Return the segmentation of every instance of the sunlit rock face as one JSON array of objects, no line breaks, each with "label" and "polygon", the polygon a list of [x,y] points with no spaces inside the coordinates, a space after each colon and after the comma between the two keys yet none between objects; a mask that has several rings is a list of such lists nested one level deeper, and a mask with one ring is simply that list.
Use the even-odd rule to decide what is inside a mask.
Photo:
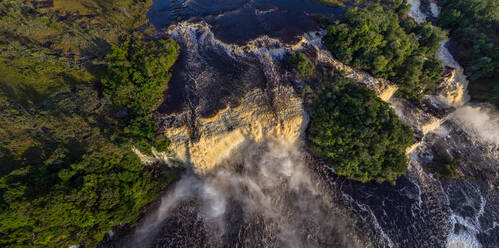
[{"label": "sunlit rock face", "polygon": [[[320,43],[321,32],[305,34],[297,44],[288,45],[264,36],[243,46],[224,43],[214,38],[207,25],[184,23],[169,31],[182,45],[186,51],[180,61],[182,70],[176,71],[166,99],[168,107],[160,108],[157,119],[162,125],[163,132],[171,141],[170,149],[174,152],[175,159],[191,164],[195,171],[200,174],[214,173],[220,168],[242,163],[249,147],[264,143],[271,138],[284,140],[288,143],[300,143],[308,120],[300,99],[294,92],[291,85],[299,81],[279,66],[286,53],[298,50],[318,59],[321,64],[344,71],[346,75],[360,85],[370,88],[383,100],[388,102],[402,121],[410,126],[415,135],[414,144],[408,148],[409,165],[408,174],[398,181],[398,186],[393,188],[382,185],[363,185],[331,177],[325,166],[309,165],[327,178],[324,183],[332,185],[329,189],[341,196],[334,200],[337,207],[348,206],[348,212],[357,218],[370,216],[362,225],[371,225],[375,233],[368,234],[370,238],[378,239],[378,244],[395,247],[401,244],[426,247],[443,246],[456,240],[451,234],[459,231],[456,226],[467,224],[463,216],[481,217],[484,212],[494,217],[494,200],[489,198],[494,189],[487,186],[497,181],[496,176],[482,176],[497,169],[497,144],[482,139],[475,120],[462,120],[461,110],[466,99],[466,80],[458,69],[450,69],[442,80],[439,95],[424,97],[422,104],[414,104],[394,96],[397,89],[392,82],[374,77],[368,73],[352,68],[335,59]],[[442,155],[454,158],[458,154],[466,154],[458,171],[462,176],[483,180],[466,183],[438,180],[426,169],[437,162],[436,157]],[[472,201],[483,201],[483,208],[474,205],[468,208],[459,199],[464,197]],[[396,218],[411,223],[405,228],[392,223]],[[391,206],[379,204],[385,200],[399,202]],[[480,113],[481,109],[473,108],[467,112]],[[482,223],[483,228],[491,228],[492,223]],[[388,212],[397,217],[382,215]],[[472,222],[476,227],[480,222]],[[361,232],[369,232],[364,227]],[[337,188],[338,182],[343,187]],[[457,191],[466,192],[460,195]],[[469,210],[460,211],[463,207]]]},{"label": "sunlit rock face", "polygon": [[303,133],[308,121],[301,99],[295,94],[292,86],[282,82],[281,73],[273,61],[292,48],[269,38],[258,39],[243,46],[226,44],[215,39],[208,26],[204,24],[190,24],[184,23],[169,31],[183,46],[183,56],[180,61],[185,69],[177,71],[171,83],[165,106],[157,116],[163,131],[170,141],[170,146],[174,159],[191,165],[199,173],[209,172],[218,165],[229,160],[235,162],[240,159],[245,147],[257,143],[261,143],[270,137],[291,143],[296,142]]},{"label": "sunlit rock face", "polygon": [[184,51],[180,61],[182,69],[175,72],[165,103],[156,116],[170,142],[170,147],[175,159],[192,165],[198,172],[205,173],[227,160],[237,161],[245,146],[255,143],[260,143],[271,137],[289,142],[300,141],[308,122],[308,116],[304,110],[301,98],[296,95],[291,84],[293,80],[280,66],[284,55],[294,51],[308,50],[323,64],[345,72],[347,76],[360,84],[373,90],[383,101],[388,101],[398,88],[387,80],[376,78],[365,72],[354,69],[333,58],[329,52],[322,48],[321,39],[323,32],[314,32],[303,35],[297,43],[287,44],[265,36],[251,41],[244,45],[227,44],[215,38],[208,25],[201,23],[182,23],[168,30],[170,34],[182,44]]},{"label": "sunlit rock face", "polygon": [[444,102],[450,105],[455,106],[460,106],[464,104],[469,100],[469,96],[467,92],[468,81],[463,73],[463,68],[459,65],[454,60],[447,49],[443,46],[437,51],[437,55],[443,62],[447,70],[444,76],[444,79],[441,83],[439,91],[439,95]]},{"label": "sunlit rock face", "polygon": [[319,46],[315,46],[317,57],[319,61],[336,69],[336,70],[345,72],[346,76],[356,82],[360,85],[368,88],[374,91],[379,98],[386,102],[393,96],[398,89],[396,85],[389,81],[385,79],[381,78],[377,78],[366,72],[361,70],[356,69],[350,66],[343,63],[332,56],[331,53],[324,48]]},{"label": "sunlit rock face", "polygon": [[[395,84],[341,63],[325,49],[321,41],[324,32],[303,33],[293,44],[264,36],[246,42],[242,45],[228,44],[214,37],[211,26],[199,20],[172,25],[167,32],[182,45],[182,53],[165,96],[165,101],[154,116],[163,134],[169,138],[171,154],[153,153],[153,158],[142,154],[141,159],[147,163],[178,161],[190,169],[164,196],[156,212],[149,215],[129,236],[105,247],[460,247],[496,247],[499,228],[498,203],[499,135],[497,115],[485,107],[466,104],[466,78],[444,45],[437,54],[447,69],[437,94],[423,97],[422,103],[415,104],[397,97]],[[303,135],[308,119],[301,101],[293,89],[302,87],[310,79],[297,78],[293,72],[285,68],[285,55],[293,51],[302,51],[326,68],[335,68],[362,86],[370,88],[393,108],[400,119],[410,127],[414,134],[414,144],[408,148],[408,173],[399,178],[396,185],[369,183],[364,184],[336,176],[331,168],[308,153],[303,144]],[[461,179],[440,179],[429,169],[439,163],[439,157],[457,158],[460,153],[461,164],[457,171]],[[414,4],[411,14],[419,23],[426,18]]]},{"label": "sunlit rock face", "polygon": [[[272,102],[267,101],[269,96],[261,89],[254,89],[243,96],[238,106],[227,106],[218,112],[214,116],[197,118],[192,126],[188,126],[180,121],[175,120],[172,126],[165,129],[165,135],[171,140],[170,149],[175,152],[177,158],[184,162],[192,164],[198,172],[206,172],[211,170],[217,165],[227,160],[237,160],[240,156],[239,152],[244,152],[244,147],[254,143],[262,143],[269,137],[295,142],[303,132],[308,120],[302,106],[301,100],[294,95],[291,87],[279,88],[274,93],[286,97],[276,99]],[[191,137],[192,132],[198,134],[196,137]]]}]

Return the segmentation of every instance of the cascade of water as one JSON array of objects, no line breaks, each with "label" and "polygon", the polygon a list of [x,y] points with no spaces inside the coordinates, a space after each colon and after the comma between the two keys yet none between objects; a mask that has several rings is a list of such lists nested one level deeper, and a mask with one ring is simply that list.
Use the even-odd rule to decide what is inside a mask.
[{"label": "cascade of water", "polygon": [[[463,69],[455,59],[446,47],[446,42],[442,42],[442,44],[436,55],[443,63],[444,66],[453,68],[452,74],[448,79],[444,81],[438,99],[443,102],[456,108],[454,112],[450,114],[449,119],[460,125],[460,127],[468,133],[468,137],[475,139],[487,146],[491,147],[493,154],[499,145],[499,116],[492,108],[484,106],[474,106],[469,103],[469,97],[467,93],[468,80],[467,80]],[[480,190],[473,190],[480,198],[480,209],[474,213],[474,221],[470,221],[468,217],[464,217],[459,213],[452,213],[449,217],[449,222],[450,228],[447,240],[447,247],[451,248],[464,247],[482,247],[481,243],[477,240],[477,234],[482,232],[479,219],[483,214],[484,208],[487,203]],[[416,22],[421,23],[426,21],[427,15],[420,9],[420,0],[410,0],[409,2],[412,6],[409,14]],[[430,1],[430,9],[433,16],[438,18],[439,10],[437,5],[432,1]],[[449,130],[439,130],[444,135],[448,135]],[[470,184],[469,188],[474,189],[475,187]],[[449,128],[448,126],[439,128],[444,129]],[[457,230],[457,226],[462,227]],[[496,164],[496,170],[499,168]]]},{"label": "cascade of water", "polygon": [[[297,144],[270,139],[261,144],[255,144],[247,147],[240,167],[235,166],[219,167],[208,174],[201,176],[188,171],[162,199],[160,207],[146,218],[122,247],[153,247],[158,240],[157,234],[164,226],[168,226],[171,218],[183,206],[195,202],[193,208],[197,213],[197,218],[203,222],[209,235],[204,244],[213,247],[223,246],[225,234],[238,230],[234,223],[241,225],[255,225],[254,221],[263,221],[265,229],[261,230],[263,237],[251,241],[273,247],[321,247],[326,244],[342,247],[365,247],[365,240],[355,236],[348,221],[337,213],[334,206],[326,201],[306,165],[305,157]],[[241,211],[237,216],[231,216],[233,211]],[[239,223],[229,218],[242,218]],[[240,232],[239,236],[246,234]],[[174,247],[174,243],[169,244]]]},{"label": "cascade of water", "polygon": [[[287,82],[287,72],[282,74],[280,63],[285,54],[298,50],[315,51],[319,62],[346,71],[348,77],[374,90],[384,100],[390,103],[401,119],[426,135],[457,136],[451,126],[437,127],[445,121],[399,99],[390,98],[397,88],[391,83],[350,67],[336,60],[321,44],[323,32],[305,33],[299,42],[293,45],[266,36],[258,37],[242,45],[227,43],[217,39],[207,23],[182,22],[168,29],[169,34],[183,45],[184,62],[178,62],[187,69],[174,75],[182,77],[178,85],[189,92],[181,98],[193,97],[182,111],[157,116],[170,140],[176,159],[193,166],[195,170],[186,174],[174,188],[164,196],[157,213],[153,213],[137,230],[129,246],[166,242],[172,247],[179,238],[173,235],[177,232],[182,236],[189,233],[192,242],[203,241],[206,246],[213,245],[200,235],[199,226],[207,226],[206,236],[210,236],[215,245],[226,242],[229,236],[239,240],[256,241],[265,246],[297,247],[332,246],[395,247],[409,244],[422,247],[437,246],[460,244],[480,247],[476,237],[481,230],[478,223],[481,215],[490,215],[487,211],[488,198],[482,196],[477,211],[469,221],[459,213],[450,213],[449,206],[455,199],[446,192],[448,188],[423,169],[421,160],[432,160],[431,148],[424,143],[409,155],[409,169],[407,177],[402,177],[395,187],[379,185],[365,185],[328,178],[316,180],[304,165],[305,158],[298,147],[308,119],[301,102]],[[467,114],[459,111],[468,108],[465,91],[467,82],[460,67],[454,60],[446,48],[442,46],[439,56],[446,66],[454,68],[454,77],[444,84],[449,86],[436,100],[458,108],[448,119],[456,120]],[[245,92],[236,96],[237,104],[232,105],[229,100],[223,102],[223,107],[215,106],[216,114],[209,116],[202,116],[204,107],[218,101],[218,92],[237,92],[243,87]],[[340,200],[328,201],[333,194],[321,192],[321,186],[336,192],[350,211],[345,216],[355,215],[353,223],[337,217]],[[477,231],[456,230],[454,225],[461,222]],[[473,202],[472,194],[481,194],[481,189],[471,189],[466,201]],[[369,242],[358,236],[358,226],[364,226],[362,230]],[[477,128],[492,119],[482,118]],[[327,170],[326,166],[313,165],[317,170]],[[422,13],[417,13],[421,21],[427,17]],[[470,134],[464,138],[481,137]],[[471,145],[483,146],[473,140]],[[234,67],[238,75],[231,74]],[[412,14],[420,10],[412,8]],[[173,231],[187,227],[192,229]],[[158,232],[167,237],[158,237]],[[233,84],[241,88],[230,88]],[[423,149],[430,150],[425,155]],[[488,128],[490,133],[496,129]],[[220,98],[227,99],[224,94]]]}]

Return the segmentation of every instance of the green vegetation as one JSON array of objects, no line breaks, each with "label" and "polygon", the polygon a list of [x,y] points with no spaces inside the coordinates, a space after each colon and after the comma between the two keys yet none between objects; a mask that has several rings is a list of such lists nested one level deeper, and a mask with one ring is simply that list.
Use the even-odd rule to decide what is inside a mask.
[{"label": "green vegetation", "polygon": [[300,52],[296,52],[291,55],[289,59],[289,63],[297,70],[297,74],[300,76],[304,77],[311,76],[315,70],[315,65],[308,59],[306,55]]},{"label": "green vegetation", "polygon": [[0,205],[0,247],[66,247],[77,244],[93,247],[114,225],[135,225],[143,207],[157,198],[159,194],[175,177],[176,171],[166,170],[157,165],[144,166],[130,149],[133,144],[147,152],[152,144],[165,149],[167,140],[156,134],[157,124],[151,121],[152,114],[170,77],[168,71],[178,56],[178,44],[168,39],[145,41],[141,38],[150,31],[145,15],[151,2],[138,0],[65,0],[55,1],[55,7],[41,8],[38,2],[1,0],[0,5],[0,105]]},{"label": "green vegetation", "polygon": [[460,167],[461,155],[459,155],[455,158],[450,158],[446,156],[439,158],[436,159],[436,163],[430,169],[435,175],[438,179],[456,179],[460,178],[459,173],[458,175],[457,169]]},{"label": "green vegetation", "polygon": [[456,41],[455,47],[451,49],[457,60],[464,68],[470,82],[469,87],[469,91],[472,99],[476,100],[489,102],[499,107],[499,41],[498,37],[499,23],[499,2],[496,0],[443,0],[438,3],[443,7],[438,21],[438,25],[444,28],[449,29],[451,38]]},{"label": "green vegetation", "polygon": [[[150,144],[153,140],[155,146],[165,149],[163,136],[156,136],[157,125],[152,119],[152,113],[158,106],[171,76],[169,70],[176,61],[180,47],[176,42],[171,39],[145,42],[138,40],[133,41],[129,39],[116,46],[112,46],[112,52],[107,56],[108,68],[102,80],[104,92],[109,95],[117,111],[123,112],[125,116],[120,119],[119,128],[113,130],[113,139],[122,133],[122,136],[132,140],[134,144],[139,145],[146,152],[151,150]],[[123,133],[119,132],[123,129]]]},{"label": "green vegetation", "polygon": [[455,179],[459,178],[459,175],[456,170],[458,169],[460,165],[459,160],[454,159],[452,160],[447,162],[438,167],[436,171],[436,174],[439,179],[444,178],[450,178]]},{"label": "green vegetation", "polygon": [[430,24],[418,25],[408,18],[404,17],[408,9],[404,2],[400,1],[399,5],[391,4],[394,11],[373,3],[362,9],[356,8],[347,8],[343,19],[328,27],[325,42],[329,50],[340,60],[355,67],[369,71],[376,76],[388,79],[398,84],[400,89],[397,93],[408,99],[417,100],[425,93],[431,93],[437,88],[440,77],[443,72],[443,68],[440,61],[434,55],[436,50],[440,47],[440,42],[444,39],[439,28],[432,28]]},{"label": "green vegetation", "polygon": [[333,7],[337,7],[344,6],[345,2],[357,4],[363,3],[367,0],[350,0],[352,1],[344,0],[313,0],[315,1],[328,6]]},{"label": "green vegetation", "polygon": [[388,104],[380,100],[372,90],[355,85],[352,81],[341,76],[336,76],[333,82],[320,87],[313,101],[311,111],[311,122],[307,133],[310,144],[310,148],[313,153],[324,160],[335,169],[336,173],[358,181],[364,182],[375,180],[379,183],[386,181],[394,183],[397,177],[406,173],[407,165],[405,150],[411,144],[412,136],[411,130],[399,120]]}]

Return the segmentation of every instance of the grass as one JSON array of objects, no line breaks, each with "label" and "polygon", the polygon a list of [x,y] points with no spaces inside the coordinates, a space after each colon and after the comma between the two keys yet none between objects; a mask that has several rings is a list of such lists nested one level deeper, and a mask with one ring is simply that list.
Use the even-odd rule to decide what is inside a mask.
[{"label": "grass", "polygon": [[[102,92],[101,81],[102,73],[110,73],[105,67],[111,63],[106,55],[128,38],[141,41],[144,35],[136,29],[147,23],[146,13],[151,0],[115,0],[111,1],[83,0],[56,0],[54,8],[35,9],[30,1],[0,0],[0,89],[0,247],[66,247],[77,244],[87,247],[94,247],[108,230],[119,224],[135,225],[143,207],[158,197],[160,193],[176,176],[176,171],[144,166],[130,150],[131,141],[124,136],[121,127],[128,124],[127,120],[116,117],[115,107],[109,94]],[[142,76],[145,82],[156,82],[148,79],[153,75],[165,85],[170,78],[169,69],[174,63],[179,51],[174,48],[172,40],[169,46],[157,46],[158,68],[145,65],[150,71]],[[150,94],[161,95],[162,88],[154,92],[140,91],[142,99],[152,99]],[[151,109],[145,109],[144,120],[153,126]],[[148,141],[162,144],[163,151],[168,140],[155,139]],[[141,61],[131,60],[130,65],[141,68]],[[144,53],[152,51],[143,48]]]}]

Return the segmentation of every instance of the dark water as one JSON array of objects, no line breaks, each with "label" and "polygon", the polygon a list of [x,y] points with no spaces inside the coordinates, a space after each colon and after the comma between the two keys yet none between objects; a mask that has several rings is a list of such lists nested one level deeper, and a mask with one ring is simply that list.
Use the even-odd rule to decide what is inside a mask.
[{"label": "dark water", "polygon": [[241,44],[247,41],[258,37],[262,35],[267,35],[274,38],[278,38],[285,42],[293,41],[297,36],[305,32],[317,29],[317,23],[313,20],[312,15],[319,14],[334,19],[341,17],[344,8],[333,8],[322,5],[316,2],[305,0],[194,0],[190,1],[172,0],[155,0],[148,15],[151,22],[158,28],[164,28],[176,22],[195,19],[201,19],[210,25],[217,38],[225,42]]},{"label": "dark water", "polygon": [[[481,247],[472,242],[479,241],[482,247],[497,247],[499,230],[497,226],[498,200],[499,194],[497,188],[489,189],[487,184],[481,181],[465,180],[445,180],[439,181],[423,180],[414,169],[398,180],[396,187],[389,184],[363,184],[338,177],[324,168],[324,182],[330,185],[328,192],[335,201],[333,208],[346,208],[359,227],[355,232],[370,238],[372,247],[446,247],[449,235],[454,235],[457,240],[462,240],[470,247]],[[155,0],[148,17],[159,30],[185,20],[195,23],[206,22],[217,39],[229,43],[243,44],[262,35],[267,35],[285,42],[293,42],[300,34],[320,28],[311,15],[319,14],[335,19],[341,17],[344,8],[330,8],[311,1],[291,0],[195,0],[189,1]],[[210,116],[228,105],[233,106],[238,104],[239,97],[253,88],[266,88],[268,83],[263,66],[254,54],[242,57],[227,56],[226,51],[204,40],[207,34],[201,30],[192,35],[198,40],[179,40],[183,52],[176,66],[163,104],[158,111],[164,115],[177,114],[189,123],[189,116],[180,116],[189,109],[203,117]],[[210,231],[199,218],[198,202],[181,203],[173,212],[172,217],[161,224],[157,236],[149,247],[233,247],[233,240],[261,241],[261,246],[273,247],[273,231],[266,230],[269,225],[261,222],[258,218],[242,221],[238,206],[234,205],[228,217],[229,229],[240,233],[227,233],[225,246],[209,244]],[[125,238],[100,247],[124,247],[130,240]],[[318,247],[340,247],[329,243],[318,243]],[[245,243],[244,247],[260,247]],[[239,224],[245,222],[245,228],[239,228]],[[467,144],[463,140],[456,144]],[[344,233],[348,240],[349,232]],[[446,149],[450,145],[445,141]],[[474,147],[470,144],[464,147]]]},{"label": "dark water", "polygon": [[[186,47],[192,45],[179,42],[184,52],[181,55],[174,70],[172,79],[169,83],[164,103],[158,108],[159,112],[167,114],[178,113],[190,108],[190,110],[198,109],[200,117],[210,117],[215,115],[219,110],[224,108],[228,105],[233,107],[237,106],[240,96],[245,93],[254,88],[264,88],[266,83],[263,70],[256,58],[234,58],[227,56],[226,52],[218,47],[200,45],[196,51],[192,51]],[[196,36],[202,36],[205,34],[201,32]]]},{"label": "dark water", "polygon": [[[306,32],[320,29],[317,23],[313,18],[313,14],[319,14],[332,19],[336,19],[342,16],[344,8],[331,8],[309,0],[194,0],[190,1],[170,0],[155,0],[148,15],[151,22],[159,29],[166,28],[179,22],[187,20],[194,23],[204,21],[210,25],[210,29],[217,39],[229,43],[244,44],[251,40],[264,35],[279,39],[285,43],[297,41],[297,37]],[[169,114],[181,112],[191,104],[204,106],[201,115],[206,116],[212,115],[227,105],[236,103],[238,94],[254,86],[261,87],[266,83],[259,77],[262,73],[254,61],[247,61],[242,59],[234,60],[210,47],[199,47],[195,54],[182,53],[173,74],[165,100],[158,111]],[[192,93],[193,82],[192,78],[197,78],[196,82],[204,82],[206,91],[212,91],[208,94],[209,100]],[[188,48],[182,47],[183,52]],[[180,46],[185,46],[181,41]]]}]

